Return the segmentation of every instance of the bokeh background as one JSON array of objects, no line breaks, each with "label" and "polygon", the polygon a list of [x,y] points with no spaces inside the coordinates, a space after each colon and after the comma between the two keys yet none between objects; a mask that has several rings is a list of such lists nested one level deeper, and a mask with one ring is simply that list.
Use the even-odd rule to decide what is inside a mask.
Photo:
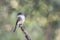
[{"label": "bokeh background", "polygon": [[31,37],[32,39],[33,40],[60,40],[60,0],[0,0],[0,40],[25,40],[24,34],[23,33],[19,27],[18,26],[16,32],[13,32],[14,27],[16,22],[17,14],[19,12],[21,12],[25,14],[26,18],[26,20],[24,24],[26,29]]}]

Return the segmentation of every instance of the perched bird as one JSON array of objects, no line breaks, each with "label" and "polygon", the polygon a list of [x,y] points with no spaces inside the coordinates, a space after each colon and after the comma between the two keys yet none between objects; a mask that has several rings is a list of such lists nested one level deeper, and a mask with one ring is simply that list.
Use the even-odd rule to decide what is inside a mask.
[{"label": "perched bird", "polygon": [[14,29],[13,32],[15,32],[17,27],[17,26],[22,25],[23,25],[24,21],[25,21],[25,17],[23,13],[18,13],[17,16],[16,24]]}]

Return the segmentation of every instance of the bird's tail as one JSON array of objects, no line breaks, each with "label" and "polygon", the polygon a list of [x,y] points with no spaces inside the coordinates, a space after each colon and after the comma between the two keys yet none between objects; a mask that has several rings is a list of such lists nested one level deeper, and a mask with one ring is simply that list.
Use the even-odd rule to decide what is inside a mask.
[{"label": "bird's tail", "polygon": [[15,26],[14,30],[12,31],[15,32],[17,27]]},{"label": "bird's tail", "polygon": [[17,27],[17,21],[14,29],[13,32],[15,32]]}]

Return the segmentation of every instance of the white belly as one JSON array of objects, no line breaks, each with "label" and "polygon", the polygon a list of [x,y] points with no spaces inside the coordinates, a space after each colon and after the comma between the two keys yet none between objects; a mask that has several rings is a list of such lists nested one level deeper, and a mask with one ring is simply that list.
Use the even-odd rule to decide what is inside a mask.
[{"label": "white belly", "polygon": [[17,23],[19,24],[23,24],[25,20],[25,16],[23,15],[22,15],[17,16],[21,18],[21,20]]}]

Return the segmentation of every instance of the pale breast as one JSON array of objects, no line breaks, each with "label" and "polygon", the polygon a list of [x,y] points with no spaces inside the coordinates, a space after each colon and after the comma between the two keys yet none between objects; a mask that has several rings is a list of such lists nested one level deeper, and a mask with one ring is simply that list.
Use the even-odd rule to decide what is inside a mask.
[{"label": "pale breast", "polygon": [[26,16],[22,15],[17,16],[21,18],[21,21],[20,19],[19,24],[24,23],[25,19],[25,17]]}]

